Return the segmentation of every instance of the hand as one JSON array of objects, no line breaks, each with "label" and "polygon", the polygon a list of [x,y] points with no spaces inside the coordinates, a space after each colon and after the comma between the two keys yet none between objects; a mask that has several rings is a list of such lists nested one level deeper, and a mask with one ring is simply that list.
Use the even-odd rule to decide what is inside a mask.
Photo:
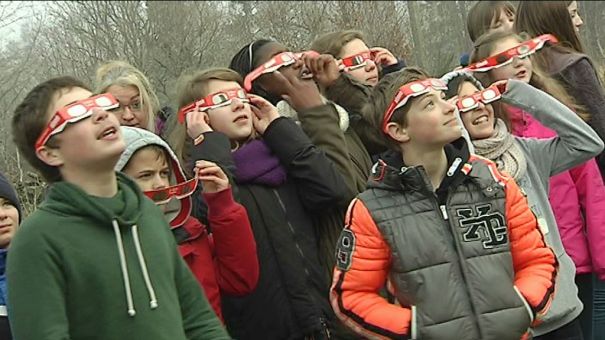
[{"label": "hand", "polygon": [[312,73],[314,78],[321,87],[325,89],[335,83],[340,76],[340,71],[338,63],[333,56],[327,54],[323,54],[315,57],[311,56],[304,55],[303,60],[308,68]]},{"label": "hand", "polygon": [[388,66],[393,65],[398,63],[397,59],[390,51],[385,48],[379,47],[374,47],[369,50],[374,54],[374,62],[377,64],[384,66]]},{"label": "hand", "polygon": [[201,134],[206,132],[213,131],[209,124],[209,118],[206,112],[200,111],[196,110],[189,112],[186,116],[186,121],[187,133],[191,139],[195,139],[201,135]]},{"label": "hand", "polygon": [[501,94],[503,94],[507,91],[508,85],[508,80],[500,80],[493,83],[492,86],[494,85],[497,87]]},{"label": "hand", "polygon": [[197,176],[198,180],[202,182],[202,193],[214,193],[222,191],[229,187],[229,182],[228,178],[224,172],[219,166],[212,162],[201,160],[195,162],[194,172]]},{"label": "hand", "polygon": [[279,118],[279,114],[275,106],[262,97],[251,94],[249,94],[250,103],[250,107],[252,111],[253,115],[252,117],[255,130],[262,135],[270,124],[276,119]]},{"label": "hand", "polygon": [[[301,111],[310,108],[319,106],[323,104],[319,90],[313,79],[301,79],[298,72],[289,72],[283,73],[279,71],[274,72],[274,80],[285,90],[282,98],[288,102],[296,111]],[[300,63],[299,68],[304,64],[301,60],[296,63]]]}]

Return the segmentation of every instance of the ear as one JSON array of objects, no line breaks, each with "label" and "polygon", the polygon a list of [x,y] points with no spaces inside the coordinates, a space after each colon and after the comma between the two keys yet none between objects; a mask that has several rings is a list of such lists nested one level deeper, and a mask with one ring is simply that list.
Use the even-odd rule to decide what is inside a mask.
[{"label": "ear", "polygon": [[400,143],[404,143],[409,141],[410,137],[407,130],[399,124],[394,122],[389,122],[386,127],[387,127],[387,134],[388,134],[390,138]]},{"label": "ear", "polygon": [[64,164],[61,153],[58,148],[52,148],[45,145],[43,147],[36,151],[36,155],[41,161],[50,166],[58,167]]}]

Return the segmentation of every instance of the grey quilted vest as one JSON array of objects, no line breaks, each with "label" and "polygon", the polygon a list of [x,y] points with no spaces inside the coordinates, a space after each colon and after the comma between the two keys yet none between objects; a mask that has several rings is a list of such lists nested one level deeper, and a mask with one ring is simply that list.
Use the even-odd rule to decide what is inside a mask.
[{"label": "grey quilted vest", "polygon": [[400,304],[412,309],[412,338],[420,339],[493,340],[519,339],[527,330],[533,318],[532,310],[513,284],[514,273],[506,222],[504,185],[496,181],[487,165],[481,160],[468,162],[473,168],[454,186],[448,188],[447,197],[440,204],[423,167],[410,167],[399,170],[384,165],[383,176],[379,181],[370,181],[369,190],[359,196],[369,210],[383,237],[392,251],[392,264],[389,277],[395,288],[395,296]]}]

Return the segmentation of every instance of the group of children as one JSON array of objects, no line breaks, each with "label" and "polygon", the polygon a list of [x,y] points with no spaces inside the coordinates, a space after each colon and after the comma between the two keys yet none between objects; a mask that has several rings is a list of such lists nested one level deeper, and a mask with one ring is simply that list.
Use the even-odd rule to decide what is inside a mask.
[{"label": "group of children", "polygon": [[383,47],[369,47],[360,31],[338,31],[319,36],[306,51],[294,51],[274,40],[257,40],[241,48],[226,68],[213,68],[185,74],[177,90],[178,111],[160,125],[155,117],[161,106],[144,74],[124,61],[112,61],[98,67],[94,91],[73,77],[52,78],[34,87],[16,109],[12,121],[13,137],[21,155],[51,184],[41,206],[23,220],[19,200],[9,182],[0,174],[0,339],[21,339],[422,339],[605,339],[605,218],[604,160],[605,94],[590,60],[585,54],[577,32],[582,24],[575,2],[520,2],[517,8],[505,1],[480,1],[473,6],[466,23],[475,47],[461,67],[438,78],[405,63]]}]

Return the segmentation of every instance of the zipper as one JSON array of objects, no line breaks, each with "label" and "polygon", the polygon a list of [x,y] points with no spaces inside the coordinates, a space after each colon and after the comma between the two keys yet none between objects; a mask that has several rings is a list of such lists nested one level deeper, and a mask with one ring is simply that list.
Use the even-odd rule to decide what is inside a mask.
[{"label": "zipper", "polygon": [[[462,248],[459,242],[459,236],[451,222],[448,217],[447,210],[450,195],[450,191],[448,187],[447,193],[446,200],[445,204],[440,204],[439,200],[436,194],[432,193],[435,199],[435,204],[438,208],[442,214],[442,218],[452,234],[454,241],[454,245],[458,259],[460,264],[460,270],[467,294],[473,315],[478,321],[478,316],[475,305],[471,297],[471,293],[469,289],[468,281],[465,265],[465,260],[462,255],[461,248]],[[477,328],[482,339],[482,331],[480,327]]]},{"label": "zipper", "polygon": [[[287,212],[285,206],[285,205],[282,200],[278,193],[274,188],[273,190],[272,190],[276,197],[285,215],[287,216]],[[295,242],[295,245],[298,252],[300,256],[304,259],[304,253],[298,242]],[[296,235],[295,231],[292,225],[288,219],[286,217],[287,225],[289,229],[293,235]],[[307,267],[305,265],[304,269],[308,279],[310,275],[310,273]],[[296,237],[293,238],[296,239]]]},{"label": "zipper", "polygon": [[[331,335],[325,319],[320,316],[319,320],[322,327],[321,332],[325,333],[327,339],[330,339]],[[272,190],[280,205],[280,206],[287,217],[287,213],[285,205],[282,200],[277,191],[274,189]],[[323,311],[316,300],[315,296],[310,292],[308,295],[313,302],[319,314],[322,315]],[[298,252],[302,259],[303,263],[304,263],[305,256],[303,251],[298,242],[295,241],[295,245]],[[287,224],[289,229],[294,236],[296,236],[295,230],[289,220],[286,217]],[[307,266],[304,266],[304,270],[306,277],[307,283],[311,275]],[[296,239],[296,237],[293,238]],[[313,337],[310,338],[313,339]]]}]

